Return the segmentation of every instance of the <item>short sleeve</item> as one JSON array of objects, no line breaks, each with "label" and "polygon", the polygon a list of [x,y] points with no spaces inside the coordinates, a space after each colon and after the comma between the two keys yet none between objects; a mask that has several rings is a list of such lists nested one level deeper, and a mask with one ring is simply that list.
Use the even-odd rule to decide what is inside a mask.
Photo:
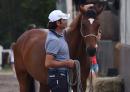
[{"label": "short sleeve", "polygon": [[59,45],[59,41],[56,39],[50,39],[52,40],[48,40],[46,43],[45,48],[47,54],[51,54],[56,55],[58,52],[60,48]]}]

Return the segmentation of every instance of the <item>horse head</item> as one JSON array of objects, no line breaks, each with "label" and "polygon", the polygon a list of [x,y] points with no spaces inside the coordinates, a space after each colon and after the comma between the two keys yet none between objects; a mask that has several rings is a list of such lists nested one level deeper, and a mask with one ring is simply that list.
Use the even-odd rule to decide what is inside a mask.
[{"label": "horse head", "polygon": [[95,55],[97,46],[98,39],[100,31],[100,24],[98,18],[99,15],[102,11],[104,7],[103,5],[99,3],[95,3],[93,6],[88,9],[85,8],[87,8],[86,5],[80,5],[80,12],[82,13],[81,17],[80,26],[80,33],[84,40],[84,42],[86,45],[86,50],[88,55],[91,56]]}]

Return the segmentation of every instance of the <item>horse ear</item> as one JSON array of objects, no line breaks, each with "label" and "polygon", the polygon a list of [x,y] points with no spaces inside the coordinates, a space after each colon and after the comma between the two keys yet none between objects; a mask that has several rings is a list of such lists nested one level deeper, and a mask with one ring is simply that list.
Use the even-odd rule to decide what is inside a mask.
[{"label": "horse ear", "polygon": [[93,6],[94,4],[85,5],[81,4],[79,7],[79,10],[82,12],[86,12],[88,9],[89,8]]},{"label": "horse ear", "polygon": [[80,12],[83,12],[81,13],[85,12],[84,5],[82,4],[78,6],[80,7],[79,8]]},{"label": "horse ear", "polygon": [[104,10],[105,6],[105,4],[101,3],[96,3],[94,6],[97,12],[97,16],[98,15]]}]

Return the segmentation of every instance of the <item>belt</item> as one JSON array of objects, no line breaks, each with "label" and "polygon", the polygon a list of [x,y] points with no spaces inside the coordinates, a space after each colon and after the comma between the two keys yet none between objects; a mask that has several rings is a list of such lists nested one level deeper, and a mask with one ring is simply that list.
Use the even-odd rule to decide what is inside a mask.
[{"label": "belt", "polygon": [[68,71],[67,70],[63,70],[53,69],[48,69],[48,73],[49,77],[53,77],[62,76],[67,76]]}]

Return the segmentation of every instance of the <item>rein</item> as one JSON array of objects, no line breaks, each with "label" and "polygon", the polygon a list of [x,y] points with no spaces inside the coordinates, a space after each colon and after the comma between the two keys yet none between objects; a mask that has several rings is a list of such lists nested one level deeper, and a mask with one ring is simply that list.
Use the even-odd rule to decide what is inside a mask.
[{"label": "rein", "polygon": [[[89,86],[90,84],[89,92],[93,92],[94,88],[93,87],[93,76],[92,78],[93,74],[92,76],[92,70],[90,70],[90,77]],[[91,68],[92,66],[92,61],[91,63]]]},{"label": "rein", "polygon": [[72,92],[72,86],[75,86],[77,83],[77,92],[83,92],[83,90],[81,82],[81,77],[80,68],[80,64],[78,60],[75,60],[76,68],[76,77],[75,82],[73,77],[75,77],[72,69],[69,69],[67,80],[69,85],[69,92]]}]

